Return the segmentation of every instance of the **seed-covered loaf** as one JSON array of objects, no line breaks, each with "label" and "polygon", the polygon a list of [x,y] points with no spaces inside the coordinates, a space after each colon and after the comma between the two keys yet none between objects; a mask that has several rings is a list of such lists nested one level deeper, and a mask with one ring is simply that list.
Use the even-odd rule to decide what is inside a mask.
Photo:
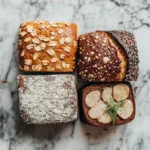
[{"label": "seed-covered loaf", "polygon": [[78,65],[78,73],[79,79],[82,79],[86,81],[98,81],[102,82],[121,81],[125,80],[129,81],[136,80],[138,76],[138,60],[136,43],[134,37],[134,35],[128,32],[122,31],[98,31],[90,33],[84,34],[79,37],[79,44]]},{"label": "seed-covered loaf", "polygon": [[[95,126],[101,127],[102,126],[109,126],[114,124],[115,125],[119,125],[127,123],[133,120],[135,116],[135,104],[133,92],[130,83],[126,82],[122,83],[108,83],[91,85],[86,87],[82,89],[81,94],[81,114],[80,112],[81,120],[82,122],[88,124]],[[113,106],[114,103],[116,105],[114,106],[119,106],[118,110],[117,111],[117,115],[114,122],[112,117],[110,111],[110,106]],[[112,107],[111,111],[113,114],[112,110],[114,110],[114,107]]]},{"label": "seed-covered loaf", "polygon": [[75,68],[75,57],[77,45],[77,28],[76,24],[72,23],[55,22],[39,21],[33,21],[35,22],[30,22],[24,23],[20,25],[18,46],[19,58],[19,67],[20,71],[37,72],[73,72],[74,66]]},{"label": "seed-covered loaf", "polygon": [[23,122],[27,124],[47,124],[64,123],[76,120],[77,118],[77,95],[76,90],[75,77],[74,75],[64,74],[65,75],[60,74],[58,75],[19,75],[18,78],[19,101],[20,105],[20,111],[21,117]]}]

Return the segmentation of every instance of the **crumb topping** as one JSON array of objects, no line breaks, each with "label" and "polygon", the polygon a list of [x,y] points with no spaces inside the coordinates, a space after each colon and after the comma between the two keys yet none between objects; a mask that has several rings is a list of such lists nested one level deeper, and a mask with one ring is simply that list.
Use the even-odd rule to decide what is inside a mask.
[{"label": "crumb topping", "polygon": [[18,88],[19,92],[20,108],[21,116],[24,122],[30,124],[37,124],[56,123],[67,122],[75,120],[77,117],[77,97],[75,83],[75,77],[72,75],[51,75],[41,76],[39,75],[35,76],[29,75],[23,76],[25,75],[20,75],[18,78]]}]

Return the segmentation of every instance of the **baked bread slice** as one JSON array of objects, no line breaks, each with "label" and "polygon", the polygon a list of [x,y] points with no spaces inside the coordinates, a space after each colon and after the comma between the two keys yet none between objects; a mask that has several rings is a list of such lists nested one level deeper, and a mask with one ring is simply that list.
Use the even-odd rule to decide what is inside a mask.
[{"label": "baked bread slice", "polygon": [[[81,113],[80,111],[81,121],[84,123],[99,127],[105,126],[118,125],[124,124],[129,122],[133,120],[135,116],[135,110],[136,112],[134,97],[132,87],[130,83],[129,82],[125,82],[123,83],[110,83],[96,84],[88,86],[82,89],[81,94]],[[115,102],[115,106],[119,106],[117,108],[115,120],[114,119],[112,115],[112,112],[110,112],[110,107],[113,111],[113,107],[111,107],[112,104],[112,99],[114,104]],[[118,100],[119,94],[122,99]],[[120,90],[119,91],[118,86],[120,86]],[[97,98],[99,95],[99,99]],[[89,100],[91,97],[91,101]],[[95,102],[95,98],[97,99]],[[89,103],[91,104],[93,105],[89,105]],[[97,94],[98,96],[95,95]],[[93,99],[93,104],[92,102]]]},{"label": "baked bread slice", "polygon": [[[129,32],[109,31],[97,31],[90,33],[84,34],[79,37],[79,43],[78,64],[78,75],[79,79],[83,79],[84,81],[105,82],[119,81],[128,80],[136,80],[138,75],[138,61],[136,44],[134,38],[133,34],[127,33]],[[127,41],[128,44],[123,40],[126,39],[126,36],[132,39]],[[132,52],[132,56],[131,58],[131,54]],[[121,34],[122,36],[119,35]]]},{"label": "baked bread slice", "polygon": [[44,21],[35,21],[33,22],[27,22],[20,25],[19,36],[18,48],[19,58],[19,67],[20,71],[27,72],[73,72],[75,65],[75,59],[77,44],[77,27],[75,23],[52,22]]},{"label": "baked bread slice", "polygon": [[110,31],[110,32],[114,37],[123,47],[128,57],[128,66],[125,78],[126,81],[133,81],[137,80],[138,76],[139,67],[138,65],[139,61],[138,56],[138,52],[135,39],[134,35],[132,33],[124,31]]}]

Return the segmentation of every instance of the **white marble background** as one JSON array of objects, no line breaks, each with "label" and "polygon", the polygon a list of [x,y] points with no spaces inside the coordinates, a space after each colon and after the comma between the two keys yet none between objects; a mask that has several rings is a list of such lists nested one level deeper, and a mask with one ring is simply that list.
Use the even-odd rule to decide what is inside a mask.
[{"label": "white marble background", "polygon": [[[77,150],[150,150],[150,0],[0,0],[0,80],[7,80],[7,83],[0,83],[0,150]],[[135,35],[139,51],[140,65],[140,75],[138,81],[133,84],[135,90],[137,111],[136,116],[134,121],[128,124],[120,126],[107,128],[97,128],[87,125],[81,124],[79,120],[73,123],[63,125],[45,126],[27,126],[19,124],[18,98],[16,82],[16,77],[18,73],[17,66],[15,46],[18,28],[21,22],[36,20],[40,20],[43,19],[51,21],[67,21],[76,22],[78,25],[78,34],[98,30],[106,30],[117,29],[132,31]]]}]

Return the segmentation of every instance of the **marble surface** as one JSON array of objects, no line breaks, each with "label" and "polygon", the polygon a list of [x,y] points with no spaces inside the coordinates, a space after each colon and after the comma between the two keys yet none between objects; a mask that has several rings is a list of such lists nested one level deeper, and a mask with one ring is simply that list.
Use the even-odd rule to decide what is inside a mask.
[{"label": "marble surface", "polygon": [[[150,150],[150,68],[150,0],[73,0],[0,0],[0,80],[2,81],[0,84],[0,150],[79,150]],[[105,30],[118,29],[130,31],[134,33],[136,38],[139,51],[140,65],[140,73],[138,81],[132,83],[135,91],[136,103],[137,110],[135,120],[128,124],[120,126],[105,128],[97,128],[87,125],[81,124],[79,119],[74,123],[59,125],[35,126],[26,126],[21,124],[19,119],[18,100],[18,96],[16,82],[16,77],[18,73],[17,67],[16,46],[16,40],[19,24],[22,22],[34,20],[40,20],[43,19],[53,21],[65,21],[76,22],[78,25],[78,34],[84,33],[97,30]]]}]

